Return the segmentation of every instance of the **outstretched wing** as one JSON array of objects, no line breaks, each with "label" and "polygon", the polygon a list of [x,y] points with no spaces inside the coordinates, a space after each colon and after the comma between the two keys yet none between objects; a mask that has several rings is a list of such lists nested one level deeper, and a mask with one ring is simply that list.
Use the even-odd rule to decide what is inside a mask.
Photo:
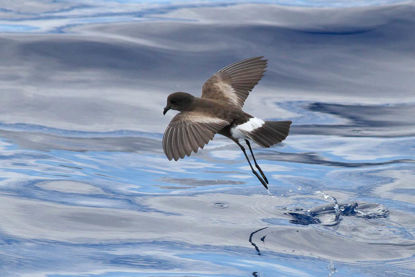
[{"label": "outstretched wing", "polygon": [[246,59],[241,61],[227,66],[220,70],[205,82],[202,89],[202,98],[206,98],[224,101],[228,103],[242,107],[250,92],[262,77],[266,69],[267,64],[267,60],[263,59],[263,57],[257,57]]},{"label": "outstretched wing", "polygon": [[216,133],[229,124],[229,122],[225,120],[196,112],[181,112],[174,117],[166,129],[163,138],[163,146],[164,152],[169,160],[183,158],[190,155],[192,151],[196,153],[199,148],[203,148],[213,138]]}]

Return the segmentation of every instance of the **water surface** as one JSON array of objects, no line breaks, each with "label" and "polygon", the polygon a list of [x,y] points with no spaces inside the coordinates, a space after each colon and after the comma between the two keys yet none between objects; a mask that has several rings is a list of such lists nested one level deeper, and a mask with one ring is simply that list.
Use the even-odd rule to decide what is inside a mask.
[{"label": "water surface", "polygon": [[[415,142],[415,69],[414,3],[410,1],[286,1],[237,2],[225,1],[174,2],[122,1],[26,1],[24,6],[2,1],[0,12],[0,214],[0,276],[411,276],[415,274],[415,170],[414,158]],[[204,81],[219,68],[241,59],[261,55],[269,60],[268,71],[246,102],[245,111],[268,120],[293,120],[292,132],[285,142],[269,149],[255,148],[256,155],[270,182],[270,196],[252,174],[239,148],[232,142],[218,136],[202,151],[178,162],[169,162],[162,152],[161,141],[163,132],[174,113],[162,114],[166,96],[173,91],[187,91],[198,95]],[[344,208],[358,204],[354,213]],[[298,221],[289,213],[297,213]]]}]

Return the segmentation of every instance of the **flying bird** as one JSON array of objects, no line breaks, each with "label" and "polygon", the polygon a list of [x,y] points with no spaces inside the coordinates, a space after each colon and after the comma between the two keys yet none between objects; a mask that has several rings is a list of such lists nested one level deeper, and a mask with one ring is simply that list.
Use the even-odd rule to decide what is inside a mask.
[{"label": "flying bird", "polygon": [[[171,121],[165,131],[163,138],[163,150],[169,160],[177,160],[186,156],[190,156],[192,152],[196,152],[214,138],[215,134],[220,134],[234,141],[243,152],[253,173],[267,190],[269,182],[256,160],[250,144],[250,139],[263,147],[269,147],[282,141],[288,136],[291,121],[265,121],[247,113],[242,110],[245,101],[249,94],[262,77],[266,69],[267,61],[262,56],[247,59],[228,65],[217,72],[204,83],[201,97],[197,97],[185,92],[176,92],[169,95],[167,99],[167,104],[163,112],[164,116],[169,109],[180,111]],[[249,149],[256,167],[260,174],[253,167],[244,147],[239,140],[244,140]]]}]

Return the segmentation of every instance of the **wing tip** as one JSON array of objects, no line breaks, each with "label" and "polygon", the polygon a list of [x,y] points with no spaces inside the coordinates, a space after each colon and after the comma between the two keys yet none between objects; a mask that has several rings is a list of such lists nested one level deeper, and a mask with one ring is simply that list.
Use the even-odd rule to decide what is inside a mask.
[{"label": "wing tip", "polygon": [[241,61],[242,62],[248,60],[258,60],[267,61],[267,60],[262,54],[261,56],[257,56],[249,58],[247,58]]}]

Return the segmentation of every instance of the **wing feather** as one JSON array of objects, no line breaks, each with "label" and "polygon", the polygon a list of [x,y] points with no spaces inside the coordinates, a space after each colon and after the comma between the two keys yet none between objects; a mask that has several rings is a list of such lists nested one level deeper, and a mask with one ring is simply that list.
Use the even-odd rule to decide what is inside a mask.
[{"label": "wing feather", "polygon": [[188,138],[193,152],[197,153],[199,146],[197,142],[196,135],[194,134],[192,125],[189,125],[187,131],[188,129]]},{"label": "wing feather", "polygon": [[179,158],[183,158],[185,155],[183,147],[182,138],[182,126],[178,126],[174,129],[176,129],[177,134],[173,139],[175,142],[175,147],[178,152],[178,154]]},{"label": "wing feather", "polygon": [[203,140],[199,134],[195,126],[191,125],[189,126],[192,131],[194,139],[195,139],[197,144],[197,148],[203,148],[204,144]]},{"label": "wing feather", "polygon": [[172,128],[172,130],[170,140],[170,144],[168,146],[172,152],[173,156],[173,158],[176,157],[180,157],[180,153],[178,147],[177,141],[178,131],[179,131],[178,128]]},{"label": "wing feather", "polygon": [[192,151],[191,141],[189,137],[189,129],[186,125],[185,127],[182,127],[183,133],[183,145],[185,152],[186,155],[190,155]]},{"label": "wing feather", "polygon": [[221,69],[205,82],[202,89],[202,98],[206,98],[224,101],[230,104],[242,107],[250,92],[262,77],[266,69],[267,61],[261,57],[256,57],[254,58],[246,59],[242,61],[229,65]]},{"label": "wing feather", "polygon": [[192,152],[197,152],[199,148],[203,148],[214,136],[218,132],[226,126],[230,124],[228,121],[208,115],[195,112],[181,112],[174,117],[166,129],[163,138],[163,149],[168,159],[172,159],[177,160],[186,156],[190,156]]},{"label": "wing feather", "polygon": [[167,138],[171,138],[171,136],[169,135],[172,130],[171,128],[167,129],[166,128],[165,134],[166,135],[164,135],[167,139],[163,140],[163,149],[165,153],[169,160],[171,160],[173,156],[171,149],[173,148],[167,146],[169,143],[169,139]]}]

